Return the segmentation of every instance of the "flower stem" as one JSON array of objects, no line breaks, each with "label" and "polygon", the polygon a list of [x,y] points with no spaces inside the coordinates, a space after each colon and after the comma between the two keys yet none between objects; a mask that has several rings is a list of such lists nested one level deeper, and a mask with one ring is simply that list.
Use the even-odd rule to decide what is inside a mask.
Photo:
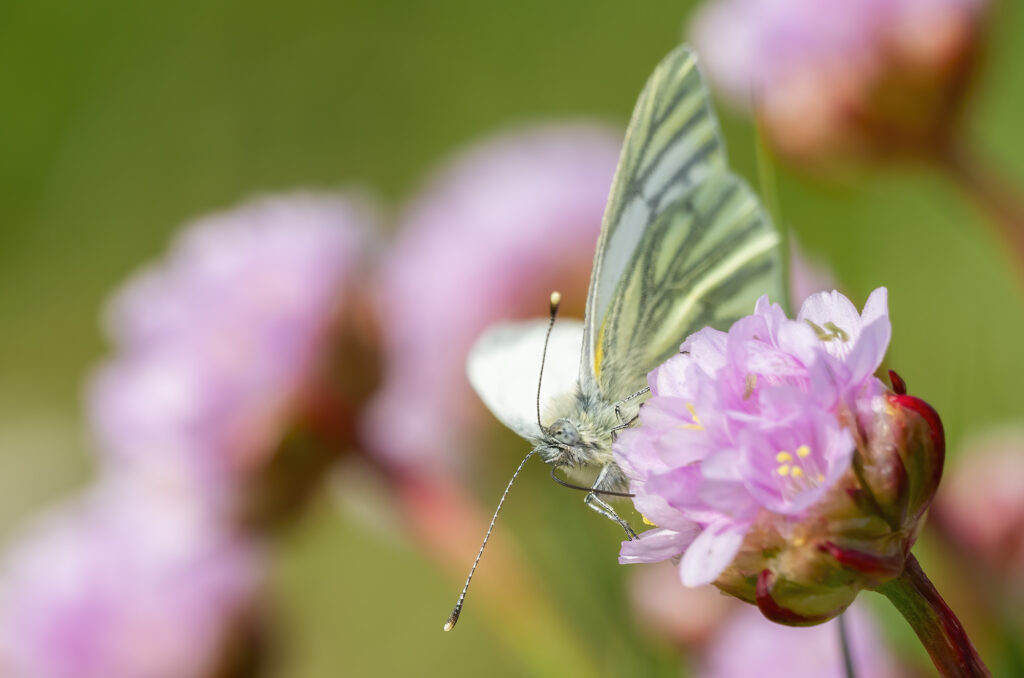
[{"label": "flower stem", "polygon": [[846,613],[838,615],[837,623],[844,666],[845,678],[856,678],[856,673],[853,661],[849,637],[848,625],[846,623]]},{"label": "flower stem", "polygon": [[994,171],[982,162],[962,144],[950,143],[939,156],[939,161],[947,174],[961,190],[986,216],[999,237],[1004,240],[1017,260],[1017,273],[1024,281],[1024,200]]},{"label": "flower stem", "polygon": [[909,555],[904,571],[899,577],[880,586],[877,590],[888,598],[913,628],[943,678],[991,678],[991,674],[979,656],[957,618],[936,590],[913,555]]}]

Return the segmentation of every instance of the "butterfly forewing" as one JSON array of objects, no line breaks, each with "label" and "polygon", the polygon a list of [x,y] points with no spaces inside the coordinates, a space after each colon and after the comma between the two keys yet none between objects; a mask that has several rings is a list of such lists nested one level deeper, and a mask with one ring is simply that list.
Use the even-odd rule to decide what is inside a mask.
[{"label": "butterfly forewing", "polygon": [[604,217],[590,282],[580,376],[582,387],[595,386],[603,358],[598,333],[627,267],[633,265],[635,252],[649,226],[671,205],[710,174],[722,171],[727,166],[725,151],[707,89],[698,71],[694,54],[681,46],[668,55],[658,66],[645,86],[632,116]]},{"label": "butterfly forewing", "polygon": [[596,376],[602,395],[613,402],[646,386],[647,373],[679,350],[681,342],[692,332],[706,326],[725,328],[751,311],[757,298],[764,293],[777,300],[783,294],[778,233],[746,182],[725,170],[706,178],[664,209],[645,231],[622,276],[597,334],[598,354],[603,358]]},{"label": "butterfly forewing", "polygon": [[[476,342],[467,358],[467,375],[470,382],[488,408],[509,428],[529,440],[537,440],[541,435],[536,413],[536,401],[540,366],[549,319],[535,320],[497,324],[489,328]],[[540,400],[542,405],[574,390],[576,385],[576,368],[581,350],[582,326],[578,321],[564,319],[553,327],[548,345],[546,365]]]}]

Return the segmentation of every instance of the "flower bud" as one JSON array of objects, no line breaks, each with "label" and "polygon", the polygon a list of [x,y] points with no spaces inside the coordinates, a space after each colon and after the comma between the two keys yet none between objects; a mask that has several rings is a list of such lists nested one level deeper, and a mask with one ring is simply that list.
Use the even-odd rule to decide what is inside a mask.
[{"label": "flower bud", "polygon": [[354,444],[356,408],[374,386],[373,324],[364,310],[361,263],[369,243],[373,220],[360,201],[336,196],[295,194],[261,199],[200,220],[181,232],[168,256],[131,280],[113,299],[108,312],[108,327],[117,351],[97,373],[90,391],[90,407],[106,470],[144,473],[156,464],[186,468],[202,499],[251,523],[286,518],[321,477],[334,456]]},{"label": "flower bud", "polygon": [[944,455],[944,440],[941,422],[933,409],[921,400],[908,395],[889,393],[872,398],[870,411],[862,419],[861,437],[849,469],[813,509],[794,521],[765,513],[747,536],[735,560],[715,582],[722,590],[757,605],[765,616],[775,622],[792,625],[811,625],[830,619],[845,609],[862,589],[870,589],[899,576],[940,480]]},{"label": "flower bud", "polygon": [[948,143],[974,72],[985,9],[984,0],[790,0],[716,0],[708,3],[694,24],[693,37],[713,82],[738,105],[753,108],[773,146],[788,159],[812,166],[850,157],[891,157],[934,153]]}]

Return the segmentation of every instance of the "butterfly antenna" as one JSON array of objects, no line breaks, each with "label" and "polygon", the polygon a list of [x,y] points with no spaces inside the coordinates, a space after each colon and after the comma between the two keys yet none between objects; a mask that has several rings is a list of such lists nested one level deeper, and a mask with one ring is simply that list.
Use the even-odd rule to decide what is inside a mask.
[{"label": "butterfly antenna", "polygon": [[549,307],[550,318],[545,339],[537,390],[536,403],[536,413],[538,426],[542,432],[546,430],[541,421],[540,403],[541,393],[541,389],[547,350],[551,334],[558,312],[561,300],[561,296],[559,292],[555,291],[550,294]]},{"label": "butterfly antenna", "polygon": [[476,570],[502,507],[515,480],[528,460],[538,451],[543,448],[538,447],[530,451],[522,460],[509,481],[503,493],[491,520],[481,545],[476,556],[457,601],[443,628],[446,632],[451,630],[458,621],[467,593],[468,588]]}]

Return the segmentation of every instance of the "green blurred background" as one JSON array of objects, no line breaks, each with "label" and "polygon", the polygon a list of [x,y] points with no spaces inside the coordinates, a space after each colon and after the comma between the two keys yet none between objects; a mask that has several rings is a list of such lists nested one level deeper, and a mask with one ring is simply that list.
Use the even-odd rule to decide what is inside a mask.
[{"label": "green blurred background", "polygon": [[[495,4],[450,0],[429,3],[212,1],[51,3],[8,0],[0,6],[0,275],[0,536],[7,538],[28,513],[82,484],[91,471],[81,404],[82,381],[106,351],[97,320],[106,295],[136,267],[159,254],[183,221],[262,192],[302,188],[361,188],[391,207],[413,191],[429,169],[462,145],[510,125],[582,115],[622,126],[649,71],[680,37],[694,2],[595,3],[573,0]],[[840,183],[822,184],[778,170],[780,211],[808,250],[826,260],[858,304],[878,285],[888,285],[895,333],[888,361],[945,419],[952,453],[970,432],[1022,418],[1024,303],[1014,263],[978,213],[944,177],[926,168],[906,167],[847,177]],[[283,632],[276,674],[305,678],[345,675],[521,675],[529,669],[482,619],[467,617],[456,634],[439,632],[458,587],[370,515],[357,518],[324,499],[301,525],[282,538],[275,559],[273,602]],[[632,631],[616,556],[620,534],[585,511],[575,493],[556,491],[538,470],[523,482],[498,534],[516,538],[606,675],[676,673],[673,655]],[[969,115],[970,137],[1010,180],[1024,188],[1024,74],[1024,5],[1006,1],[995,9],[986,62]],[[497,497],[520,447],[501,436],[492,459],[481,465],[474,491],[488,505]],[[756,184],[754,133],[746,119],[723,115],[733,164]],[[571,653],[544,659],[573,671]]]}]

